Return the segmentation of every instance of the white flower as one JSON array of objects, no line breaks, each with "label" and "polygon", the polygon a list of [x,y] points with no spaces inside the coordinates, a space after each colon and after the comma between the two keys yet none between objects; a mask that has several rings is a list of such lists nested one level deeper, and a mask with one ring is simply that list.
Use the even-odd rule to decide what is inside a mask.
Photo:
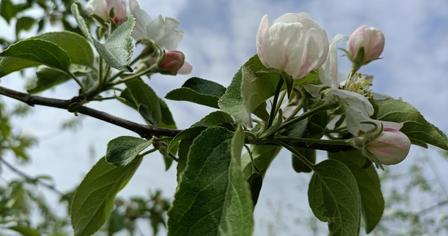
[{"label": "white flower", "polygon": [[319,74],[322,84],[335,88],[339,87],[339,74],[338,70],[337,49],[337,44],[341,42],[342,41],[346,40],[346,36],[345,36],[341,34],[337,34],[332,40],[329,45],[329,49],[327,58],[324,63],[320,69],[320,73]]},{"label": "white flower", "polygon": [[[126,5],[123,0],[90,0],[87,4],[87,11],[89,15],[94,15],[107,22],[107,21],[111,20],[114,24],[120,24],[124,22],[127,16]],[[111,17],[112,14],[112,19]]]},{"label": "white flower", "polygon": [[138,41],[146,40],[150,40],[154,42],[163,48],[169,50],[173,50],[177,48],[178,44],[182,39],[183,33],[179,28],[179,22],[174,18],[158,16],[156,19],[151,19],[147,12],[141,9],[137,0],[130,0],[129,3],[131,12],[136,19],[136,25],[132,34],[133,38]]},{"label": "white flower", "polygon": [[349,132],[354,136],[358,136],[362,133],[368,132],[372,130],[375,126],[370,123],[376,123],[376,121],[370,118],[374,113],[374,109],[372,105],[367,98],[357,93],[341,89],[331,88],[327,94],[327,98],[331,101],[338,101],[344,110],[345,120],[346,125]]},{"label": "white flower", "polygon": [[256,43],[257,47],[257,53],[261,61],[266,67],[280,70],[286,72],[295,79],[299,79],[303,77],[313,70],[318,68],[323,64],[327,57],[329,42],[325,31],[306,13],[287,13],[276,19],[270,27],[267,14],[261,20],[260,25],[258,30]]}]

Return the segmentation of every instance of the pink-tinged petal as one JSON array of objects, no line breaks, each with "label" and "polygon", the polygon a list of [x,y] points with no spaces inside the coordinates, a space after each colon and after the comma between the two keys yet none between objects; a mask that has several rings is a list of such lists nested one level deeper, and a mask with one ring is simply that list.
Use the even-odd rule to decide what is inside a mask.
[{"label": "pink-tinged petal", "polygon": [[271,26],[269,26],[268,17],[264,15],[261,20],[256,39],[257,54],[263,64],[267,67],[283,71],[290,75],[295,79],[302,78],[311,71],[320,67],[326,59],[328,52],[328,39],[324,30],[306,13],[288,13],[277,18]]},{"label": "pink-tinged petal", "polygon": [[179,69],[178,74],[182,74],[184,75],[189,74],[191,73],[193,68],[191,64],[187,62],[184,62],[184,65]]},{"label": "pink-tinged petal", "polygon": [[381,163],[387,165],[391,165],[396,164],[404,160],[408,154],[410,149],[411,143],[410,139],[403,133],[399,130],[403,125],[399,123],[389,122],[382,121],[383,127],[383,131],[379,137],[367,145],[368,151],[372,153]]},{"label": "pink-tinged petal", "polygon": [[260,23],[257,33],[256,38],[256,44],[257,54],[264,65],[266,65],[266,63],[264,60],[264,53],[265,43],[267,35],[266,35],[269,28],[269,20],[267,15],[264,15],[261,20]]}]

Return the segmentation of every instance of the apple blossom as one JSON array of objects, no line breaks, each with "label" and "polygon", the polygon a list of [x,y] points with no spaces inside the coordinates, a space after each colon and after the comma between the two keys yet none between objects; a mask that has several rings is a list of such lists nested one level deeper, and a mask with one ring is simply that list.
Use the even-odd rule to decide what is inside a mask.
[{"label": "apple blossom", "polygon": [[179,73],[180,74],[187,74],[191,73],[192,68],[190,64],[186,62],[185,61],[185,55],[180,51],[174,50],[170,50],[172,51],[166,51],[161,61],[158,66],[159,66],[159,70],[163,73],[175,75]]},{"label": "apple blossom", "polygon": [[129,3],[131,12],[136,19],[136,25],[132,34],[133,38],[138,41],[151,41],[163,48],[170,50],[176,49],[178,44],[181,40],[183,36],[183,32],[179,28],[179,22],[174,18],[158,16],[156,19],[151,19],[148,13],[141,8],[137,0],[129,0]]},{"label": "apple blossom", "polygon": [[262,17],[256,39],[257,53],[261,61],[266,67],[280,70],[285,72],[290,75],[295,79],[299,79],[303,77],[313,70],[318,68],[324,63],[327,58],[329,44],[326,32],[306,13],[287,13],[276,19],[270,27],[267,14]]},{"label": "apple blossom", "polygon": [[382,52],[384,48],[385,43],[385,39],[383,33],[379,30],[373,27],[368,27],[367,25],[363,25],[359,27],[351,34],[347,43],[347,50],[349,58],[357,65],[363,65],[368,63],[373,60],[378,59]]},{"label": "apple blossom", "polygon": [[89,15],[93,15],[107,22],[111,20],[115,24],[122,24],[125,20],[127,15],[126,4],[124,0],[90,0],[87,4],[87,11]]},{"label": "apple blossom", "polygon": [[400,131],[403,125],[401,123],[387,122],[382,121],[383,127],[383,131],[379,137],[367,145],[367,150],[381,163],[385,165],[391,165],[396,164],[404,160],[408,154],[410,149],[411,143],[410,139],[406,135]]}]

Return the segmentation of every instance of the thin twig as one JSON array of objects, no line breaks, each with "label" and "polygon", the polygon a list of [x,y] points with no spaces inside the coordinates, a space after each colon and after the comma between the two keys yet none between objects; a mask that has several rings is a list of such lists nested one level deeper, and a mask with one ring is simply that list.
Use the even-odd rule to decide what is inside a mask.
[{"label": "thin twig", "polygon": [[35,178],[18,169],[8,162],[2,157],[0,157],[0,162],[2,163],[12,171],[26,180],[30,182],[33,182],[48,189],[61,196],[65,195],[64,194],[63,192],[57,189],[52,185],[44,182],[37,178]]},{"label": "thin twig", "polygon": [[[161,128],[141,124],[118,117],[114,116],[102,111],[97,110],[84,106],[80,106],[75,112],[89,116],[118,126],[134,132],[145,138],[150,138],[153,136],[166,136],[173,137],[177,135],[181,130]],[[0,94],[17,100],[25,103],[31,106],[38,105],[68,110],[73,103],[71,100],[64,100],[31,95],[3,87],[0,86]]]}]

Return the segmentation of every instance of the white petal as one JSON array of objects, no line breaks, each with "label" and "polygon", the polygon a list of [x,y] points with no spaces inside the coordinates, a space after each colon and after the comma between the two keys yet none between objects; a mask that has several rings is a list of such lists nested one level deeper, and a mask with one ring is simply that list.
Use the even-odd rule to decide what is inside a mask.
[{"label": "white petal", "polygon": [[374,114],[374,109],[372,105],[367,98],[357,93],[340,89],[331,89],[328,94],[329,95],[328,99],[337,99],[343,107],[345,111],[346,121],[348,130],[352,135],[358,136],[362,132],[367,132],[375,127],[371,124],[367,124],[364,122],[377,122],[369,117]]},{"label": "white petal", "polygon": [[150,24],[151,20],[150,16],[142,9],[140,7],[137,0],[129,0],[129,4],[132,15],[134,16],[136,20],[136,24],[133,31],[132,35],[136,41],[141,40],[146,38],[146,33],[147,35],[146,28],[148,24]]},{"label": "white petal", "polygon": [[177,73],[180,74],[190,74],[192,71],[192,65],[189,63],[185,61],[183,65],[178,71]]},{"label": "white petal", "polygon": [[308,19],[312,17],[307,13],[306,12],[302,12],[300,13],[287,13],[277,18],[273,23],[273,24],[278,23],[291,23],[300,22],[304,19]]},{"label": "white petal", "polygon": [[346,36],[345,36],[341,34],[337,34],[332,40],[330,44],[329,49],[328,55],[326,60],[322,66],[319,73],[321,82],[326,85],[335,88],[337,88],[339,83],[338,81],[339,71],[338,73],[337,51],[337,44],[344,40],[346,40]]}]

